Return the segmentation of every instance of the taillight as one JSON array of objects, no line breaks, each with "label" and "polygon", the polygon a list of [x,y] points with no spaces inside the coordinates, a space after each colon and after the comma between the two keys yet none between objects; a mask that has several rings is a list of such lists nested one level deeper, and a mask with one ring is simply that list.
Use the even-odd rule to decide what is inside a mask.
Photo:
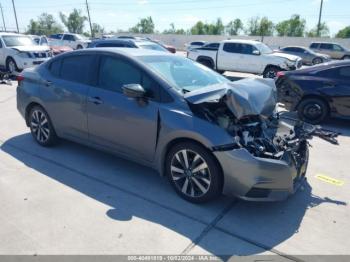
[{"label": "taillight", "polygon": [[20,83],[20,82],[24,80],[24,76],[22,75],[18,75],[17,74],[16,79],[18,82],[19,85]]},{"label": "taillight", "polygon": [[276,76],[277,78],[281,77],[285,75],[285,72],[284,71],[281,71],[277,72]]}]

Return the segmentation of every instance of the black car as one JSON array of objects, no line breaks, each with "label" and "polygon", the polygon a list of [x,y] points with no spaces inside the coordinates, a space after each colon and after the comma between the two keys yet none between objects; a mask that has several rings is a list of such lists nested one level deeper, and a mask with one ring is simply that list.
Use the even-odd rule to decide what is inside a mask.
[{"label": "black car", "polygon": [[285,104],[287,109],[298,111],[299,117],[304,120],[311,123],[319,123],[328,117],[350,118],[350,61],[340,61],[336,62],[332,62],[319,65],[300,70],[284,72],[278,72],[277,77],[276,84],[278,92],[279,101]]}]

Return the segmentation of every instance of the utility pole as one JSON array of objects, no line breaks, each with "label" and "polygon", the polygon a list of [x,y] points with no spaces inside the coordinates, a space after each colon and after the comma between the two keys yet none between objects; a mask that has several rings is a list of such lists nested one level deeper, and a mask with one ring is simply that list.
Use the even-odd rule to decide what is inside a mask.
[{"label": "utility pole", "polygon": [[1,3],[0,4],[0,5],[2,17],[4,29],[5,32],[6,30],[6,26],[4,18],[3,9]]},{"label": "utility pole", "polygon": [[86,0],[86,5],[88,16],[89,24],[90,26],[91,38],[95,37],[94,36],[92,26],[90,14],[89,9],[88,1]]},{"label": "utility pole", "polygon": [[17,33],[19,33],[19,29],[18,24],[16,11],[15,7],[14,0],[12,0],[13,7],[15,18],[17,30]]},{"label": "utility pole", "polygon": [[320,36],[321,20],[322,12],[323,4],[323,0],[321,0],[320,6],[319,17],[317,29],[317,34],[318,38]]}]

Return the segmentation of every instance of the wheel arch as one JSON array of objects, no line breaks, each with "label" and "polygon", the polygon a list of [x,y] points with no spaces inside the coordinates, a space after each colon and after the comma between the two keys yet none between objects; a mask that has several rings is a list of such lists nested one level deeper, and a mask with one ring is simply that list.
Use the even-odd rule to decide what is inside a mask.
[{"label": "wheel arch", "polygon": [[225,181],[223,170],[221,165],[219,161],[215,155],[213,154],[211,149],[206,146],[202,143],[195,139],[191,138],[183,137],[179,137],[181,138],[176,138],[168,142],[165,147],[161,156],[161,161],[160,174],[161,176],[165,176],[165,170],[166,158],[169,152],[173,146],[179,143],[188,142],[190,142],[198,145],[204,148],[210,152],[220,171],[221,180],[222,182],[220,186],[222,192]]},{"label": "wheel arch", "polygon": [[216,68],[214,60],[210,57],[206,56],[198,56],[196,60],[198,62],[203,61],[207,61],[211,63],[212,67],[212,69],[215,69]]},{"label": "wheel arch", "polygon": [[32,108],[36,106],[40,106],[41,107],[46,111],[46,110],[43,106],[43,105],[36,101],[33,101],[31,102],[26,106],[25,111],[25,121],[27,126],[29,127],[29,114]]},{"label": "wheel arch", "polygon": [[302,101],[304,101],[304,100],[313,98],[322,100],[326,104],[328,108],[328,111],[330,114],[331,110],[330,101],[325,98],[324,96],[317,94],[307,94],[305,95],[300,99],[296,105],[295,104],[294,110],[298,110],[297,109]]}]

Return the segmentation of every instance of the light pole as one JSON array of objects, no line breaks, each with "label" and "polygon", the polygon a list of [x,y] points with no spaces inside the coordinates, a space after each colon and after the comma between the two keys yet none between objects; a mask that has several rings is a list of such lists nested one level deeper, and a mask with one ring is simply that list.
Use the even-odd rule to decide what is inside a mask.
[{"label": "light pole", "polygon": [[6,26],[4,18],[3,9],[1,3],[0,4],[0,5],[2,17],[4,29],[5,32],[6,30]]},{"label": "light pole", "polygon": [[321,0],[320,6],[319,17],[317,29],[317,34],[318,38],[320,36],[321,20],[322,12],[323,4],[323,0]]}]

